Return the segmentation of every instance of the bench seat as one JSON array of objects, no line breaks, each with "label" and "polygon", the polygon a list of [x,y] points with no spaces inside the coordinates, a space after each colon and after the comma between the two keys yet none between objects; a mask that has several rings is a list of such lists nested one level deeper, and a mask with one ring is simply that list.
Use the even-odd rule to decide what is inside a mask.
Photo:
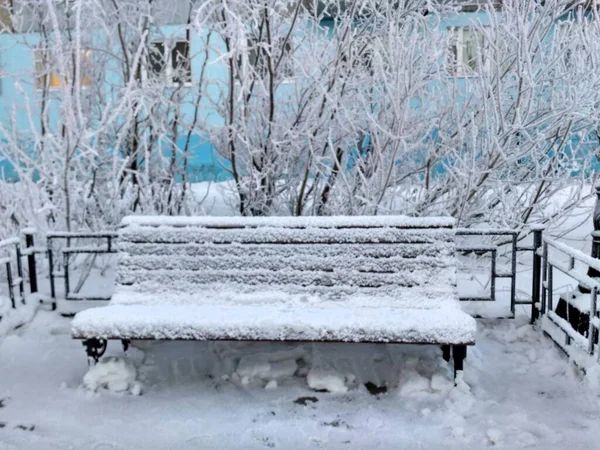
[{"label": "bench seat", "polygon": [[476,323],[474,319],[457,308],[422,309],[372,308],[308,307],[300,309],[286,305],[210,305],[114,305],[86,310],[78,314],[72,323],[72,334],[74,338],[84,339],[90,336],[106,339],[201,340],[297,341],[332,341],[351,342],[469,345],[475,342]]}]

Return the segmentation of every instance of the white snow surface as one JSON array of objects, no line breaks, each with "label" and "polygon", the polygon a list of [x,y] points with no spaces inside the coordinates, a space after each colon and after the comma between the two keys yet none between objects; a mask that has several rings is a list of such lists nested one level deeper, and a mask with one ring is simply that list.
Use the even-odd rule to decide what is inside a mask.
[{"label": "white snow surface", "polygon": [[137,373],[135,366],[125,359],[116,357],[105,357],[96,364],[91,366],[89,370],[83,378],[83,385],[85,388],[95,392],[99,389],[106,389],[111,392],[118,393],[130,392],[137,395],[141,392],[141,385],[136,381]]},{"label": "white snow surface", "polygon": [[[412,288],[404,290],[394,289],[386,290],[379,288],[375,296],[375,290],[366,293],[362,290],[357,293],[354,287],[342,287],[338,290],[319,293],[312,292],[296,293],[273,289],[268,290],[258,287],[238,285],[228,286],[218,283],[202,285],[199,289],[198,285],[189,286],[182,283],[182,288],[178,291],[167,290],[163,284],[149,283],[142,286],[120,286],[111,299],[110,305],[130,306],[135,305],[159,306],[174,305],[263,305],[300,308],[330,308],[341,307],[364,308],[435,309],[447,306],[459,308],[453,291],[443,286],[432,286],[425,289]],[[293,292],[293,286],[285,286]]]},{"label": "white snow surface", "polygon": [[456,221],[450,217],[431,217],[417,218],[405,216],[391,215],[389,216],[311,216],[291,217],[287,216],[257,217],[223,217],[205,216],[201,217],[179,216],[127,216],[121,221],[122,226],[136,225],[145,226],[189,226],[230,228],[249,227],[268,227],[299,228],[314,227],[318,228],[355,227],[397,227],[410,228],[453,227]]},{"label": "white snow surface", "polygon": [[[83,347],[68,335],[69,321],[53,312],[39,311],[32,322],[0,340],[0,449],[131,449],[262,449],[266,448],[393,449],[482,449],[486,448],[597,449],[600,414],[598,372],[583,378],[556,347],[524,318],[502,321],[479,321],[476,347],[470,347],[463,376],[454,387],[451,364],[444,363],[439,347],[380,344],[323,344],[200,342],[133,342],[125,357],[136,370],[135,380],[145,386],[141,397],[100,388],[95,392],[81,387],[82,379],[89,370]],[[337,384],[348,389],[344,393],[317,392],[309,386],[307,376],[314,367],[335,371]],[[386,387],[388,392],[372,396],[364,386],[367,382]],[[107,357],[124,356],[119,342],[110,342]],[[315,377],[324,384],[325,376]],[[326,386],[333,388],[333,377]]]},{"label": "white snow surface", "polygon": [[9,298],[0,294],[0,340],[4,336],[13,332],[14,329],[30,322],[34,316],[39,303],[40,296],[36,295],[32,295],[28,297],[26,304],[22,304],[21,299],[17,296],[15,301],[16,305],[16,308],[12,309],[12,304]]},{"label": "white snow surface", "polygon": [[474,342],[476,329],[475,320],[457,308],[421,309],[368,308],[357,309],[349,308],[294,308],[276,305],[214,305],[158,306],[136,305],[130,306],[112,305],[94,308],[78,313],[72,323],[72,335],[77,338],[93,337],[171,340],[175,339],[210,340],[273,340],[310,341],[377,342],[438,343],[457,344]]},{"label": "white snow surface", "polygon": [[319,391],[325,391],[335,393],[344,393],[348,391],[348,388],[345,383],[345,377],[336,370],[316,366],[311,368],[307,375],[307,383],[310,388]]},{"label": "white snow surface", "polygon": [[442,218],[414,219],[401,216],[375,217],[261,218],[257,219],[218,217],[137,217],[125,219],[120,234],[116,292],[108,307],[92,309],[79,313],[73,322],[73,337],[144,338],[151,339],[341,341],[350,342],[473,343],[476,321],[461,311],[457,301],[453,229],[451,220]]}]

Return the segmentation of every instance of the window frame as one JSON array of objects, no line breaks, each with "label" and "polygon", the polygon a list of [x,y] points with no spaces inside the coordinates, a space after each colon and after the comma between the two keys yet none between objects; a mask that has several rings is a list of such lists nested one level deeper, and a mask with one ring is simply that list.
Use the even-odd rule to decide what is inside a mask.
[{"label": "window frame", "polygon": [[[167,87],[189,87],[193,86],[193,75],[191,49],[191,42],[183,38],[164,38],[150,41],[149,46],[152,47],[159,45],[163,46],[162,62],[163,66],[161,73],[154,71],[151,59],[150,48],[148,54],[148,62],[142,71],[142,77],[145,82],[164,79],[163,80],[167,81]],[[175,80],[176,69],[173,65],[173,54],[176,50],[176,45],[182,43],[187,44],[187,63],[188,67],[184,82],[180,80]]]},{"label": "window frame", "polygon": [[[49,54],[50,49],[42,47],[35,47],[33,51],[34,81],[35,91],[57,91],[65,86],[65,80],[56,69],[50,63],[50,59],[45,56]],[[87,89],[92,87],[93,81],[89,70],[92,66],[92,50],[88,48],[80,49],[81,56],[79,82],[81,89]],[[58,80],[58,85],[52,82],[53,77]],[[75,50],[72,50],[71,56],[75,55]]]},{"label": "window frame", "polygon": [[[489,25],[478,26],[474,25],[458,25],[448,27],[448,31],[452,33],[448,55],[445,62],[445,69],[448,76],[460,78],[472,78],[480,76],[480,72],[486,68],[487,62],[480,51],[484,46],[485,35],[481,28],[488,28]],[[466,64],[463,57],[468,40],[465,37],[465,31],[475,32],[477,43],[475,59],[476,67],[472,69],[466,61]]]}]

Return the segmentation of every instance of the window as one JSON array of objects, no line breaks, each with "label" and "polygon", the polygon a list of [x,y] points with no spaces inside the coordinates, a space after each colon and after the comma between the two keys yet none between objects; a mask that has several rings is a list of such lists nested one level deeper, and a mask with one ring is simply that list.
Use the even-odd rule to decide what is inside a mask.
[{"label": "window", "polygon": [[148,78],[156,80],[161,79],[166,79],[172,85],[189,84],[192,82],[190,50],[189,41],[179,41],[171,42],[161,41],[159,42],[152,42],[150,46],[148,72]]},{"label": "window", "polygon": [[448,65],[448,72],[453,75],[462,76],[471,76],[476,75],[479,70],[483,60],[482,50],[484,41],[482,31],[472,27],[461,27],[452,29],[451,42]]},{"label": "window", "polygon": [[[73,78],[74,72],[74,68],[77,63],[75,59],[75,52],[70,59],[65,60],[66,70],[70,73],[65,77],[62,78],[51,58],[52,56],[47,49],[40,48],[34,51],[36,78],[36,89],[43,89],[47,88],[54,89],[59,88],[65,84],[67,79]],[[91,80],[92,54],[91,50],[81,50],[79,62],[80,66],[79,71],[80,83],[83,88],[91,85]]]}]

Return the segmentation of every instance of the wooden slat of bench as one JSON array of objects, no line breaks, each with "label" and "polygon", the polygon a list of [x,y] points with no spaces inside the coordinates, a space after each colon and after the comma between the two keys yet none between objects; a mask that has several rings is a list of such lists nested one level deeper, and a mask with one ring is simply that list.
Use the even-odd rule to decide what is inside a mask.
[{"label": "wooden slat of bench", "polygon": [[328,286],[343,285],[361,287],[401,286],[408,287],[427,285],[436,283],[453,284],[455,271],[451,268],[417,273],[412,272],[392,273],[365,273],[344,271],[340,272],[329,272],[286,270],[272,271],[247,269],[249,270],[208,270],[204,271],[170,270],[161,269],[149,271],[145,270],[132,270],[125,267],[119,267],[117,274],[117,282],[124,285],[147,282],[158,283],[175,286],[181,282],[197,284],[205,284],[217,280],[223,283],[240,283],[250,285],[271,285]]},{"label": "wooden slat of bench", "polygon": [[379,307],[401,309],[436,309],[449,305],[457,308],[455,287],[450,285],[433,285],[407,289],[390,286],[379,288],[360,288],[345,286],[321,287],[315,286],[303,287],[296,285],[281,285],[268,290],[263,286],[250,286],[233,282],[225,286],[218,282],[203,285],[199,290],[197,285],[179,283],[175,287],[149,282],[145,284],[136,284],[131,286],[117,285],[110,304],[137,305],[193,305],[212,304],[223,305],[240,304],[244,305],[255,304],[261,305],[277,304],[303,308],[308,307],[346,307],[350,308]]},{"label": "wooden slat of bench", "polygon": [[278,228],[210,229],[194,226],[176,228],[163,226],[159,227],[133,226],[122,229],[119,247],[120,252],[116,283],[146,291],[166,286],[175,291],[184,288],[189,291],[205,289],[197,286],[218,282],[228,286],[265,287],[274,286],[297,291],[342,292],[354,292],[367,289],[388,289],[396,287],[437,291],[437,286],[448,286],[455,290],[454,233],[452,229],[409,229],[379,228],[366,230],[362,228],[335,229],[325,228]]},{"label": "wooden slat of bench", "polygon": [[250,305],[156,306],[136,305],[126,306],[114,305],[101,308],[95,308],[79,313],[72,322],[72,332],[74,338],[161,339],[284,341],[315,341],[380,342],[432,344],[472,344],[475,338],[476,326],[474,319],[456,308],[446,308],[434,310],[396,310],[392,308],[361,308],[357,309],[335,308],[291,308],[279,305]]},{"label": "wooden slat of bench", "polygon": [[187,227],[181,228],[155,227],[135,227],[123,229],[119,237],[122,242],[143,243],[178,243],[187,244],[192,242],[199,243],[225,244],[238,243],[274,243],[289,244],[356,243],[371,243],[388,244],[399,243],[422,244],[441,242],[454,242],[454,230],[443,229],[421,230],[384,228],[376,229],[315,229],[311,228],[303,229],[272,228],[220,229],[216,230],[212,229]]},{"label": "wooden slat of bench", "polygon": [[153,255],[155,254],[137,255],[120,254],[118,260],[120,270],[154,270],[158,269],[173,270],[191,270],[195,271],[243,269],[247,268],[271,270],[277,270],[286,269],[304,271],[351,271],[389,273],[402,272],[417,272],[421,273],[436,271],[451,266],[453,261],[448,258],[432,257],[423,257],[408,259],[398,256],[394,256],[386,258],[376,258],[361,256],[350,258],[346,254],[334,257],[300,254],[293,257],[289,255],[283,256],[275,254],[265,255],[261,252],[247,252],[242,255],[232,255],[210,256],[203,255],[193,256]]},{"label": "wooden slat of bench", "polygon": [[294,285],[281,285],[266,291],[264,286],[251,286],[233,283],[224,287],[222,283],[214,283],[205,285],[199,290],[197,285],[179,283],[175,291],[172,286],[148,283],[147,284],[130,286],[118,285],[112,297],[111,304],[131,305],[136,304],[144,305],[171,304],[175,305],[230,304],[234,303],[245,304],[272,304],[276,303],[306,307],[312,305],[316,307],[329,305],[346,306],[350,308],[375,307],[385,307],[401,309],[435,309],[450,305],[459,309],[456,290],[453,286],[415,287],[408,289],[399,289],[393,286],[374,288],[360,288],[345,286],[324,287],[314,286],[305,287]]},{"label": "wooden slat of bench", "polygon": [[176,227],[189,226],[213,228],[266,227],[293,228],[320,227],[327,228],[375,228],[388,227],[413,228],[452,228],[456,221],[449,217],[426,217],[416,218],[404,216],[323,216],[279,217],[275,216],[265,217],[214,217],[206,216],[202,217],[176,216],[126,216],[122,221],[122,226],[167,226]]},{"label": "wooden slat of bench", "polygon": [[350,258],[369,257],[378,259],[391,257],[408,259],[420,257],[449,258],[454,258],[455,247],[446,242],[437,242],[426,244],[409,244],[397,243],[389,245],[364,243],[358,244],[297,244],[293,245],[271,244],[245,244],[215,245],[208,243],[133,243],[121,240],[118,245],[119,251],[129,255],[149,255],[183,257],[189,256],[194,257],[238,257],[246,255],[259,253],[266,258],[277,257],[293,258],[304,255],[336,258],[341,256]]}]

